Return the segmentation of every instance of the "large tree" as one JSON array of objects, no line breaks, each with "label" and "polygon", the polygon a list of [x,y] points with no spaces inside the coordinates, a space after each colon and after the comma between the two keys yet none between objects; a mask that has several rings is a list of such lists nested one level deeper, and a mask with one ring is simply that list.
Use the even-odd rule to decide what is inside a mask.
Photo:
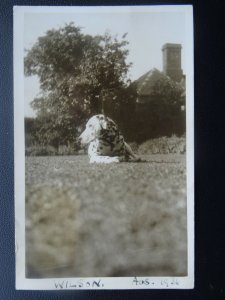
[{"label": "large tree", "polygon": [[111,105],[118,106],[118,91],[129,90],[129,82],[127,79],[127,75],[130,65],[126,60],[128,55],[127,44],[125,40],[126,34],[119,41],[117,37],[112,37],[108,32],[101,36],[92,36],[83,34],[80,28],[72,23],[61,28],[49,30],[46,34],[38,39],[36,43],[31,49],[27,51],[24,63],[26,76],[37,75],[40,82],[41,96],[33,100],[32,105],[43,125],[39,129],[43,138],[47,142],[56,144],[63,143],[67,141],[73,141],[79,128],[87,117],[104,111],[104,101],[115,100]]}]

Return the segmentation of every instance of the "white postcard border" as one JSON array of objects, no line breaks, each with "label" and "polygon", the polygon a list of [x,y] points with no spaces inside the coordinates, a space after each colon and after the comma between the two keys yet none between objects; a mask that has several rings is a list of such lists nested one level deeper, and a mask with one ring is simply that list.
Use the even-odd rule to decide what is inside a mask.
[{"label": "white postcard border", "polygon": [[[15,210],[16,276],[16,289],[33,290],[50,290],[111,289],[190,289],[194,288],[194,70],[193,66],[194,62],[193,53],[193,10],[191,5],[167,5],[163,6],[123,6],[75,7],[37,6],[14,6],[14,53],[13,57],[14,61],[14,131],[15,191]],[[110,12],[125,12],[129,13],[138,12],[149,12],[185,12],[186,24],[186,37],[188,46],[186,50],[186,98],[187,152],[187,194],[188,236],[188,276],[184,277],[119,277],[75,278],[28,279],[25,276],[25,158],[24,135],[24,107],[23,103],[24,95],[23,57],[24,53],[23,44],[23,35],[24,13],[62,13],[83,12],[88,13],[99,12],[103,13]]]}]

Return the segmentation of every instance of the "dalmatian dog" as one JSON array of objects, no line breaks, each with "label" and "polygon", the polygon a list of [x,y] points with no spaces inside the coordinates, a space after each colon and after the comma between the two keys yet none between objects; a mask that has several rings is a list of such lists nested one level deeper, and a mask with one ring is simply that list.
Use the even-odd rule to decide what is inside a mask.
[{"label": "dalmatian dog", "polygon": [[125,142],[123,137],[119,131],[117,126],[114,121],[107,117],[102,114],[92,116],[86,124],[86,128],[80,136],[79,135],[78,141],[80,144],[85,145],[89,144],[88,149],[88,155],[91,163],[117,163],[125,161],[142,161],[139,157],[134,154],[130,146]]}]

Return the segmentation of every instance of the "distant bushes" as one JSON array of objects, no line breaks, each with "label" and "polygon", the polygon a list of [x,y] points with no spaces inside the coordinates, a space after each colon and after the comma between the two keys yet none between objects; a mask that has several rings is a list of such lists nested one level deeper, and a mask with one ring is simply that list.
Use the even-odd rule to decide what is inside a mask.
[{"label": "distant bushes", "polygon": [[138,153],[141,154],[171,154],[169,153],[178,154],[184,154],[186,151],[186,138],[184,137],[178,137],[175,135],[171,136],[173,137],[163,137],[152,139],[149,140],[141,144],[138,148]]},{"label": "distant bushes", "polygon": [[[149,154],[182,154],[186,153],[186,137],[177,137],[175,134],[171,137],[162,137],[149,140],[139,145],[134,142],[129,144],[135,153],[142,155]],[[84,149],[79,150],[71,146],[62,145],[58,147],[58,149],[52,146],[47,146],[33,145],[26,148],[25,152],[26,156],[45,156],[68,155],[73,155],[83,154],[87,151]]]},{"label": "distant bushes", "polygon": [[27,156],[47,156],[66,155],[74,155],[78,154],[78,151],[73,148],[74,147],[63,145],[58,147],[58,149],[54,147],[49,145],[45,146],[36,145],[32,145],[28,147],[26,147],[25,154]]}]

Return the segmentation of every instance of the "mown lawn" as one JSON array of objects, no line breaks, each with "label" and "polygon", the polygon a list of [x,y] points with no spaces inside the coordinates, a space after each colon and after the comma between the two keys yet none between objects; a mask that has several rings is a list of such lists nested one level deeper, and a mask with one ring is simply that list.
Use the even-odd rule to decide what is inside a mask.
[{"label": "mown lawn", "polygon": [[186,275],[187,271],[186,198],[186,176],[185,155],[151,155],[144,157],[149,161],[144,163],[125,163],[106,165],[89,164],[87,156],[26,157],[26,268],[28,277],[61,277],[128,276],[179,276]]}]

